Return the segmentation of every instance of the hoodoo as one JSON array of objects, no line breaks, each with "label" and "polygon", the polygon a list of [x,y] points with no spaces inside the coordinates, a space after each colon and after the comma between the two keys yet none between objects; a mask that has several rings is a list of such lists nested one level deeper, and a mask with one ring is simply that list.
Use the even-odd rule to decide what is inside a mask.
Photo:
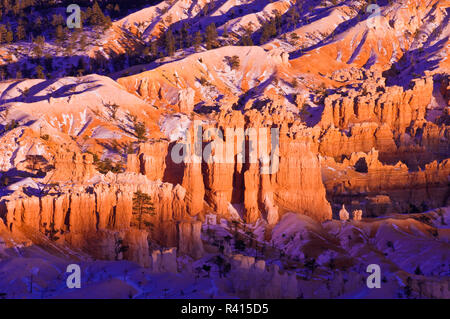
[{"label": "hoodoo", "polygon": [[[64,1],[4,1],[0,6],[0,298],[301,298],[449,298],[450,152],[450,79],[448,1],[377,1],[343,0],[323,1],[247,0],[85,1],[79,4],[81,27],[71,28]],[[67,265],[80,266],[82,288],[70,289],[64,285]],[[190,302],[183,307],[182,313],[212,315],[220,310]],[[367,285],[367,265],[381,269],[380,288],[373,289]]]}]

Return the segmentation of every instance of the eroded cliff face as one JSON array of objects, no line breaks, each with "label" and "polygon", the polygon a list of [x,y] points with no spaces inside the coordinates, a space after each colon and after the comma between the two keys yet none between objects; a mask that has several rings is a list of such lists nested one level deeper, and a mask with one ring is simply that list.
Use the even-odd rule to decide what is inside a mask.
[{"label": "eroded cliff face", "polygon": [[51,179],[52,182],[65,182],[70,181],[75,183],[79,183],[86,182],[98,173],[93,163],[93,156],[90,154],[82,154],[75,152],[61,152],[57,153],[54,159],[54,170],[49,175],[49,180]]},{"label": "eroded cliff face", "polygon": [[[410,90],[384,85],[384,79],[368,72],[371,78],[358,89],[342,88],[324,99],[324,109],[317,126],[308,124],[300,109],[307,99],[304,95],[295,94],[294,104],[272,87],[263,91],[259,99],[250,99],[237,111],[235,105],[210,115],[192,113],[187,132],[138,144],[138,149],[127,155],[126,174],[99,176],[90,154],[67,146],[65,150],[54,148],[46,157],[48,183],[63,183],[45,195],[17,192],[2,199],[2,217],[8,230],[21,238],[29,238],[34,230],[47,235],[57,231],[58,240],[88,252],[95,257],[109,259],[126,258],[148,266],[149,254],[148,239],[168,247],[178,246],[178,252],[198,258],[203,254],[200,225],[204,214],[211,212],[228,220],[237,218],[251,224],[261,219],[272,227],[288,212],[303,214],[321,222],[332,218],[331,201],[334,209],[337,204],[352,202],[348,197],[357,196],[359,200],[351,209],[363,210],[362,217],[409,210],[409,203],[419,208],[424,202],[429,208],[447,205],[449,165],[447,160],[449,131],[445,122],[426,120],[427,109],[432,101],[433,81],[430,77],[413,81]],[[156,215],[150,219],[153,228],[138,229],[132,211],[133,193],[139,189],[150,194],[155,205]],[[16,158],[18,167],[31,171],[32,156],[39,155],[42,142],[32,144],[25,133],[19,139],[23,149]],[[212,156],[229,153],[231,161],[207,161],[203,152],[209,147]],[[195,152],[195,121],[201,121],[200,154]],[[181,161],[174,161],[173,150],[180,144],[185,144],[187,149]],[[194,107],[190,98],[177,106],[187,113]],[[361,159],[367,163],[367,172],[356,171]],[[278,136],[275,149],[270,145],[273,137],[272,128]],[[237,217],[232,207],[242,207]],[[241,140],[235,133],[240,130],[244,133]],[[217,128],[223,133],[223,139],[217,136]],[[256,157],[251,161],[252,150],[256,150]],[[120,245],[129,247],[126,251],[120,251]],[[265,139],[266,143],[261,145],[258,139]]]},{"label": "eroded cliff face", "polygon": [[[411,171],[405,163],[399,162],[394,165],[380,163],[378,150],[373,149],[367,153],[360,152],[354,153],[349,159],[345,159],[340,163],[329,157],[322,158],[324,182],[327,192],[334,202],[342,202],[351,205],[356,203],[356,208],[363,207],[366,216],[377,216],[398,211],[410,211],[415,208],[417,210],[448,205],[449,194],[448,189],[448,176],[450,176],[450,163],[447,159],[441,162],[434,161],[415,171]],[[337,172],[346,172],[344,174]]]},{"label": "eroded cliff face", "polygon": [[417,163],[406,163],[409,164],[428,163],[437,158],[439,160],[447,158],[450,150],[448,144],[449,130],[446,115],[448,108],[439,104],[437,100],[441,99],[439,91],[445,92],[446,84],[446,76],[440,81],[441,75],[434,78],[430,75],[412,80],[406,88],[394,85],[386,85],[386,79],[378,70],[362,70],[359,79],[353,74],[347,75],[359,83],[338,88],[324,98],[324,106],[318,125],[322,128],[321,136],[317,138],[319,142],[319,150],[321,154],[337,158],[343,155],[348,157],[355,152],[367,152],[374,148],[380,151],[380,158],[384,161],[391,163],[401,160],[408,161],[408,157],[416,157]]},{"label": "eroded cliff face", "polygon": [[[199,224],[186,213],[185,192],[183,186],[148,180],[145,176],[131,173],[115,175],[110,172],[102,181],[90,186],[78,186],[58,192],[51,191],[42,197],[28,196],[19,191],[2,199],[0,216],[5,221],[5,225],[12,234],[32,238],[34,232],[40,232],[61,243],[65,243],[89,253],[96,258],[109,259],[123,258],[135,261],[144,266],[149,266],[149,240],[167,247],[179,246],[180,253],[191,255],[199,259],[203,253]],[[153,216],[147,217],[152,227],[137,227],[138,217],[133,209],[133,195],[138,190],[150,195],[155,208]],[[127,247],[123,252],[121,247]]]},{"label": "eroded cliff face", "polygon": [[398,86],[386,86],[384,82],[386,80],[378,73],[378,77],[373,75],[363,82],[360,88],[356,89],[341,89],[337,93],[325,98],[325,105],[320,124],[325,128],[333,125],[342,129],[347,129],[351,124],[365,122],[385,123],[400,133],[403,133],[407,127],[409,127],[412,121],[423,121],[425,117],[427,107],[431,101],[433,89],[433,79],[429,77],[421,79],[415,79],[410,83],[411,89],[405,90]]},{"label": "eroded cliff face", "polygon": [[[212,125],[203,125],[200,137],[205,137],[201,142],[200,157],[194,151],[192,135],[188,135],[191,143],[181,141],[179,145],[185,145],[189,152],[185,158],[187,163],[178,163],[180,182],[186,190],[186,202],[188,214],[195,216],[201,212],[207,203],[219,217],[230,219],[229,204],[243,204],[245,209],[242,218],[249,223],[255,223],[260,217],[271,223],[276,223],[278,217],[288,211],[305,214],[321,222],[331,218],[331,208],[325,197],[325,190],[323,186],[319,160],[313,152],[307,138],[290,133],[287,126],[276,127],[272,134],[269,127],[252,127],[250,123],[259,123],[250,121],[246,123],[239,112],[229,113],[225,120]],[[129,170],[144,173],[144,159],[148,157],[146,151],[154,148],[141,143],[139,160],[135,161],[135,156],[129,157]],[[154,161],[160,163],[159,171],[163,172],[165,167],[174,166],[172,154],[161,152],[156,153],[160,158]],[[205,136],[213,129],[220,129],[223,135],[223,139],[216,136]],[[205,154],[211,149],[211,157],[205,161]],[[253,137],[248,134],[244,137],[246,131],[255,133]],[[192,128],[190,133],[195,134]],[[223,155],[223,160],[218,158]],[[263,145],[258,141],[264,141]]]},{"label": "eroded cliff face", "polygon": [[[99,41],[77,51],[91,58],[82,73],[106,73],[64,78],[67,68],[43,71],[48,79],[25,79],[36,73],[19,67],[20,61],[35,61],[34,53],[23,49],[27,40],[0,47],[0,78],[11,78],[0,83],[0,257],[19,256],[28,272],[28,254],[64,256],[76,261],[84,259],[130,260],[150,269],[137,268],[129,282],[140,286],[146,272],[171,275],[180,271],[191,291],[213,293],[220,291],[242,298],[365,297],[394,296],[448,298],[449,207],[450,145],[449,9],[447,0],[406,0],[378,2],[380,14],[372,16],[367,1],[305,1],[207,0],[171,0],[138,10],[113,24]],[[365,266],[373,262],[383,267],[383,287],[367,293]],[[133,203],[137,190],[149,195],[155,209],[153,214],[140,216]],[[63,58],[53,43],[43,45],[44,52]],[[179,291],[182,298],[185,294],[178,280],[163,287]],[[14,284],[13,275],[0,279],[0,288]],[[214,20],[217,36],[212,35],[203,29]],[[208,284],[191,284],[203,273]],[[166,292],[147,294],[143,288],[141,296],[166,296]],[[204,35],[205,43],[197,43],[197,30]],[[0,272],[7,273],[9,264],[2,262]],[[173,37],[175,53],[167,47]],[[22,80],[18,72],[27,71]]]}]

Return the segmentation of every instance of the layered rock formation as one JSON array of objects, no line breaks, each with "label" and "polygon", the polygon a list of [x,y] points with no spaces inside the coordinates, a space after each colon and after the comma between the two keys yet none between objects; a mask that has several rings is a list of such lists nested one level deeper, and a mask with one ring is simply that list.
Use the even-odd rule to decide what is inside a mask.
[{"label": "layered rock formation", "polygon": [[[202,211],[204,201],[210,204],[218,215],[229,219],[228,203],[243,203],[245,208],[245,220],[251,224],[261,217],[275,224],[279,214],[289,211],[305,214],[317,220],[325,220],[331,218],[331,210],[325,196],[318,158],[313,153],[306,139],[292,135],[288,131],[286,126],[275,130],[273,137],[268,127],[254,128],[247,124],[241,127],[237,126],[239,120],[230,126],[225,126],[227,122],[213,126],[204,126],[202,133],[222,128],[223,140],[216,137],[203,138],[203,156],[212,148],[210,162],[200,163],[201,158],[194,154],[193,140],[185,147],[193,153],[186,158],[187,164],[179,164],[182,169],[181,183],[187,192],[186,197],[188,210],[191,215],[195,215]],[[129,169],[134,172],[138,166],[142,168],[146,157],[159,156],[154,162],[159,164],[158,169],[161,173],[166,166],[173,165],[173,159],[163,152],[144,153],[155,148],[153,143],[149,146],[142,146],[139,151],[139,164],[132,155]],[[255,135],[244,134],[245,130],[251,134]],[[233,116],[227,120],[232,122]],[[170,161],[164,164],[163,160]]]},{"label": "layered rock formation", "polygon": [[141,143],[138,150],[137,154],[128,154],[127,159],[127,171],[129,172],[140,173],[146,176],[150,180],[162,180],[164,175],[165,165],[165,157],[168,151],[168,143],[164,141],[159,141],[152,143]]},{"label": "layered rock formation", "polygon": [[448,104],[450,107],[450,80],[448,76],[442,80],[440,90],[441,94],[443,95],[447,102],[447,106]]},{"label": "layered rock formation", "polygon": [[93,156],[90,154],[81,154],[76,152],[72,153],[62,152],[56,155],[54,159],[54,170],[51,174],[51,182],[65,182],[70,181],[76,183],[80,183],[85,182],[92,178],[96,174],[98,173],[93,163]]},{"label": "layered rock formation", "polygon": [[243,298],[253,298],[257,299],[262,298],[297,298],[300,294],[299,284],[294,272],[280,272],[278,265],[266,266],[265,260],[260,260],[256,261],[254,257],[239,255],[235,255],[232,260],[233,272],[231,273],[232,283],[232,292]]},{"label": "layered rock formation", "polygon": [[431,77],[420,79],[416,79],[411,82],[411,89],[404,91],[401,87],[395,86],[390,86],[386,87],[384,83],[384,77],[375,78],[363,83],[360,89],[343,89],[337,94],[326,97],[324,110],[322,114],[321,125],[325,128],[333,125],[342,129],[348,128],[350,124],[362,122],[369,122],[386,123],[392,128],[401,133],[405,132],[406,128],[409,127],[412,121],[420,121],[424,120],[427,105],[431,102],[433,87],[433,81]]},{"label": "layered rock formation", "polygon": [[[192,264],[211,264],[210,253],[218,254],[220,278],[214,288],[244,298],[359,297],[367,260],[382,261],[389,270],[387,286],[407,283],[421,259],[438,261],[423,264],[430,283],[421,287],[419,274],[410,285],[428,297],[449,296],[443,277],[447,274],[448,222],[446,215],[414,214],[449,204],[450,146],[450,100],[448,42],[450,32],[448,10],[445,1],[389,1],[379,5],[380,15],[371,16],[366,1],[325,1],[305,3],[301,1],[170,0],[139,10],[113,23],[99,42],[78,50],[81,56],[95,58],[69,72],[106,73],[64,78],[66,66],[56,69],[47,61],[42,75],[50,79],[21,79],[39,74],[18,64],[22,61],[36,63],[35,51],[24,50],[27,40],[0,47],[1,79],[18,77],[10,81],[0,81],[0,237],[0,253],[22,244],[82,253],[97,259],[134,261],[156,273],[184,271],[193,276]],[[142,218],[133,206],[137,190],[149,195],[155,210]],[[53,43],[43,45],[43,52],[59,55]],[[409,213],[395,218],[370,219],[396,213]],[[221,242],[208,237],[210,232],[222,233]],[[220,267],[230,261],[229,279]],[[214,221],[201,233],[205,216]],[[91,38],[91,26],[80,31]],[[249,256],[261,253],[265,261]],[[204,267],[208,277],[212,268]]]},{"label": "layered rock formation", "polygon": [[[346,159],[341,163],[337,163],[333,158],[324,158],[322,162],[323,168],[324,183],[328,193],[334,200],[369,195],[369,200],[364,208],[370,216],[396,211],[407,211],[414,207],[423,207],[427,208],[444,206],[448,204],[448,176],[450,176],[450,163],[448,159],[439,162],[435,161],[425,165],[424,169],[420,168],[416,171],[412,171],[404,164],[399,162],[395,165],[388,165],[380,163],[377,150],[372,150],[367,153],[353,153],[350,159]],[[382,193],[386,199],[382,200],[370,197],[375,197]],[[379,210],[380,205],[385,206],[383,210]],[[345,171],[345,174],[336,173]]]},{"label": "layered rock formation", "polygon": [[[170,184],[158,182],[149,182],[145,176],[133,174],[125,174],[121,175],[107,174],[106,181],[90,186],[73,188],[62,193],[53,193],[40,197],[29,197],[19,192],[3,199],[1,203],[1,211],[0,215],[8,229],[13,233],[17,232],[30,235],[29,231],[50,234],[56,240],[68,243],[73,247],[87,251],[97,258],[113,259],[117,257],[121,246],[129,248],[123,253],[123,257],[137,262],[147,267],[149,260],[149,253],[147,237],[151,240],[167,247],[179,245],[179,252],[192,255],[197,258],[203,254],[199,223],[192,220],[186,212],[185,197],[185,191],[179,184],[175,187]],[[138,189],[150,195],[155,208],[155,215],[149,218],[153,228],[138,229],[131,227],[137,217],[133,209],[133,195]]]}]

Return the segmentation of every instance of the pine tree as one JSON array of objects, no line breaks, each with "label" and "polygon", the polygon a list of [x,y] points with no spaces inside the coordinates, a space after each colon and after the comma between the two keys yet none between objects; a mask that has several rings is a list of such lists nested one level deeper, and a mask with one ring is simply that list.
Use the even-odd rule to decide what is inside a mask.
[{"label": "pine tree", "polygon": [[206,46],[207,50],[209,50],[213,48],[216,44],[217,38],[218,36],[216,27],[214,23],[211,23],[211,24],[207,26],[205,31],[206,33]]},{"label": "pine tree", "polygon": [[6,42],[6,37],[7,31],[5,26],[4,25],[0,25],[0,43],[2,43]]},{"label": "pine tree", "polygon": [[275,36],[276,36],[277,32],[276,28],[275,21],[276,20],[272,19],[271,20],[264,24],[262,29],[262,33],[260,39],[260,44],[262,44],[266,42],[271,38]]},{"label": "pine tree", "polygon": [[238,69],[240,65],[240,60],[239,56],[233,55],[235,56],[230,57],[226,57],[226,59],[231,69],[234,70]]},{"label": "pine tree", "polygon": [[183,23],[181,31],[181,35],[183,39],[186,39],[187,38],[189,34],[188,25],[185,23]]},{"label": "pine tree", "polygon": [[148,216],[151,216],[155,215],[154,211],[155,209],[152,202],[151,198],[149,195],[138,190],[138,191],[134,193],[133,200],[133,215],[137,215],[138,224],[138,228],[141,229],[143,224],[147,227],[152,225],[144,219]]},{"label": "pine tree", "polygon": [[291,8],[288,12],[288,27],[294,26],[295,27],[296,27],[300,18],[300,16],[295,7],[291,7]]},{"label": "pine tree", "polygon": [[13,42],[13,33],[11,29],[7,29],[9,30],[7,31],[5,39],[6,43],[10,44],[11,43]]},{"label": "pine tree", "polygon": [[252,33],[252,26],[250,22],[246,28],[244,28],[245,32],[245,33],[241,40],[242,45],[247,46],[253,46]]},{"label": "pine tree", "polygon": [[143,141],[147,140],[146,133],[147,135],[145,123],[138,121],[136,116],[133,116],[132,119],[133,124],[133,128],[135,132],[135,134],[139,141]]},{"label": "pine tree", "polygon": [[35,19],[34,24],[34,30],[38,32],[41,32],[42,24],[42,18],[39,16]]},{"label": "pine tree", "polygon": [[144,59],[147,60],[149,55],[150,55],[150,47],[146,46],[143,49],[141,54]]},{"label": "pine tree", "polygon": [[199,51],[198,50],[203,40],[203,38],[200,32],[201,31],[197,31],[195,34],[194,41],[194,45],[195,51]]},{"label": "pine tree", "polygon": [[20,1],[16,1],[12,9],[14,15],[17,16],[19,14],[20,10]]},{"label": "pine tree", "polygon": [[83,33],[80,37],[79,44],[80,49],[83,50],[85,49],[87,42],[87,38],[86,34]]},{"label": "pine tree", "polygon": [[48,54],[45,55],[44,64],[45,62],[45,69],[49,71],[50,72],[54,71],[53,70],[53,59],[52,55],[48,53]]},{"label": "pine tree", "polygon": [[277,28],[277,33],[278,33],[280,29],[281,31],[282,23],[282,18],[281,14],[278,10],[274,10],[273,12],[275,15],[275,19],[274,17],[275,22],[276,30]]},{"label": "pine tree", "polygon": [[51,23],[53,27],[55,27],[59,25],[62,25],[64,23],[64,19],[61,14],[60,16],[58,13],[58,15],[54,14],[52,17],[52,21]]},{"label": "pine tree", "polygon": [[228,27],[227,22],[224,26],[224,30],[222,36],[226,38],[227,38],[229,34],[228,33]]},{"label": "pine tree", "polygon": [[45,77],[44,72],[43,74],[44,68],[42,66],[38,65],[37,65],[35,69],[36,73],[36,77],[39,79],[45,79]]},{"label": "pine tree", "polygon": [[97,2],[98,1],[95,1],[91,9],[91,13],[89,17],[89,21],[91,25],[100,25],[103,21],[104,16],[102,11]]},{"label": "pine tree", "polygon": [[55,37],[57,41],[57,42],[61,42],[64,38],[64,31],[62,26],[60,25],[58,25],[55,30]]},{"label": "pine tree", "polygon": [[166,51],[169,56],[173,56],[175,51],[175,39],[171,30],[170,28],[166,33],[165,36],[165,41]]},{"label": "pine tree", "polygon": [[76,75],[78,76],[82,76],[86,70],[86,66],[83,58],[80,57],[77,64],[76,69]]},{"label": "pine tree", "polygon": [[245,46],[253,46],[254,44],[252,39],[250,35],[247,34],[243,36],[242,41],[242,45]]},{"label": "pine tree", "polygon": [[97,2],[94,2],[94,3],[91,10],[90,10],[88,18],[91,25],[98,25],[107,28],[111,26],[111,19],[109,16],[105,16],[103,12]]},{"label": "pine tree", "polygon": [[20,41],[26,38],[26,32],[25,27],[21,24],[19,24],[16,30],[16,38],[19,42]]},{"label": "pine tree", "polygon": [[44,36],[37,36],[34,40],[34,45],[33,50],[36,55],[36,56],[40,56],[42,53],[43,47],[45,43],[45,39]]},{"label": "pine tree", "polygon": [[112,23],[110,16],[104,16],[104,19],[102,25],[103,28],[106,29],[110,27],[111,27]]},{"label": "pine tree", "polygon": [[156,58],[158,53],[158,49],[157,42],[155,41],[153,41],[150,46],[150,52],[152,56],[152,58]]}]

